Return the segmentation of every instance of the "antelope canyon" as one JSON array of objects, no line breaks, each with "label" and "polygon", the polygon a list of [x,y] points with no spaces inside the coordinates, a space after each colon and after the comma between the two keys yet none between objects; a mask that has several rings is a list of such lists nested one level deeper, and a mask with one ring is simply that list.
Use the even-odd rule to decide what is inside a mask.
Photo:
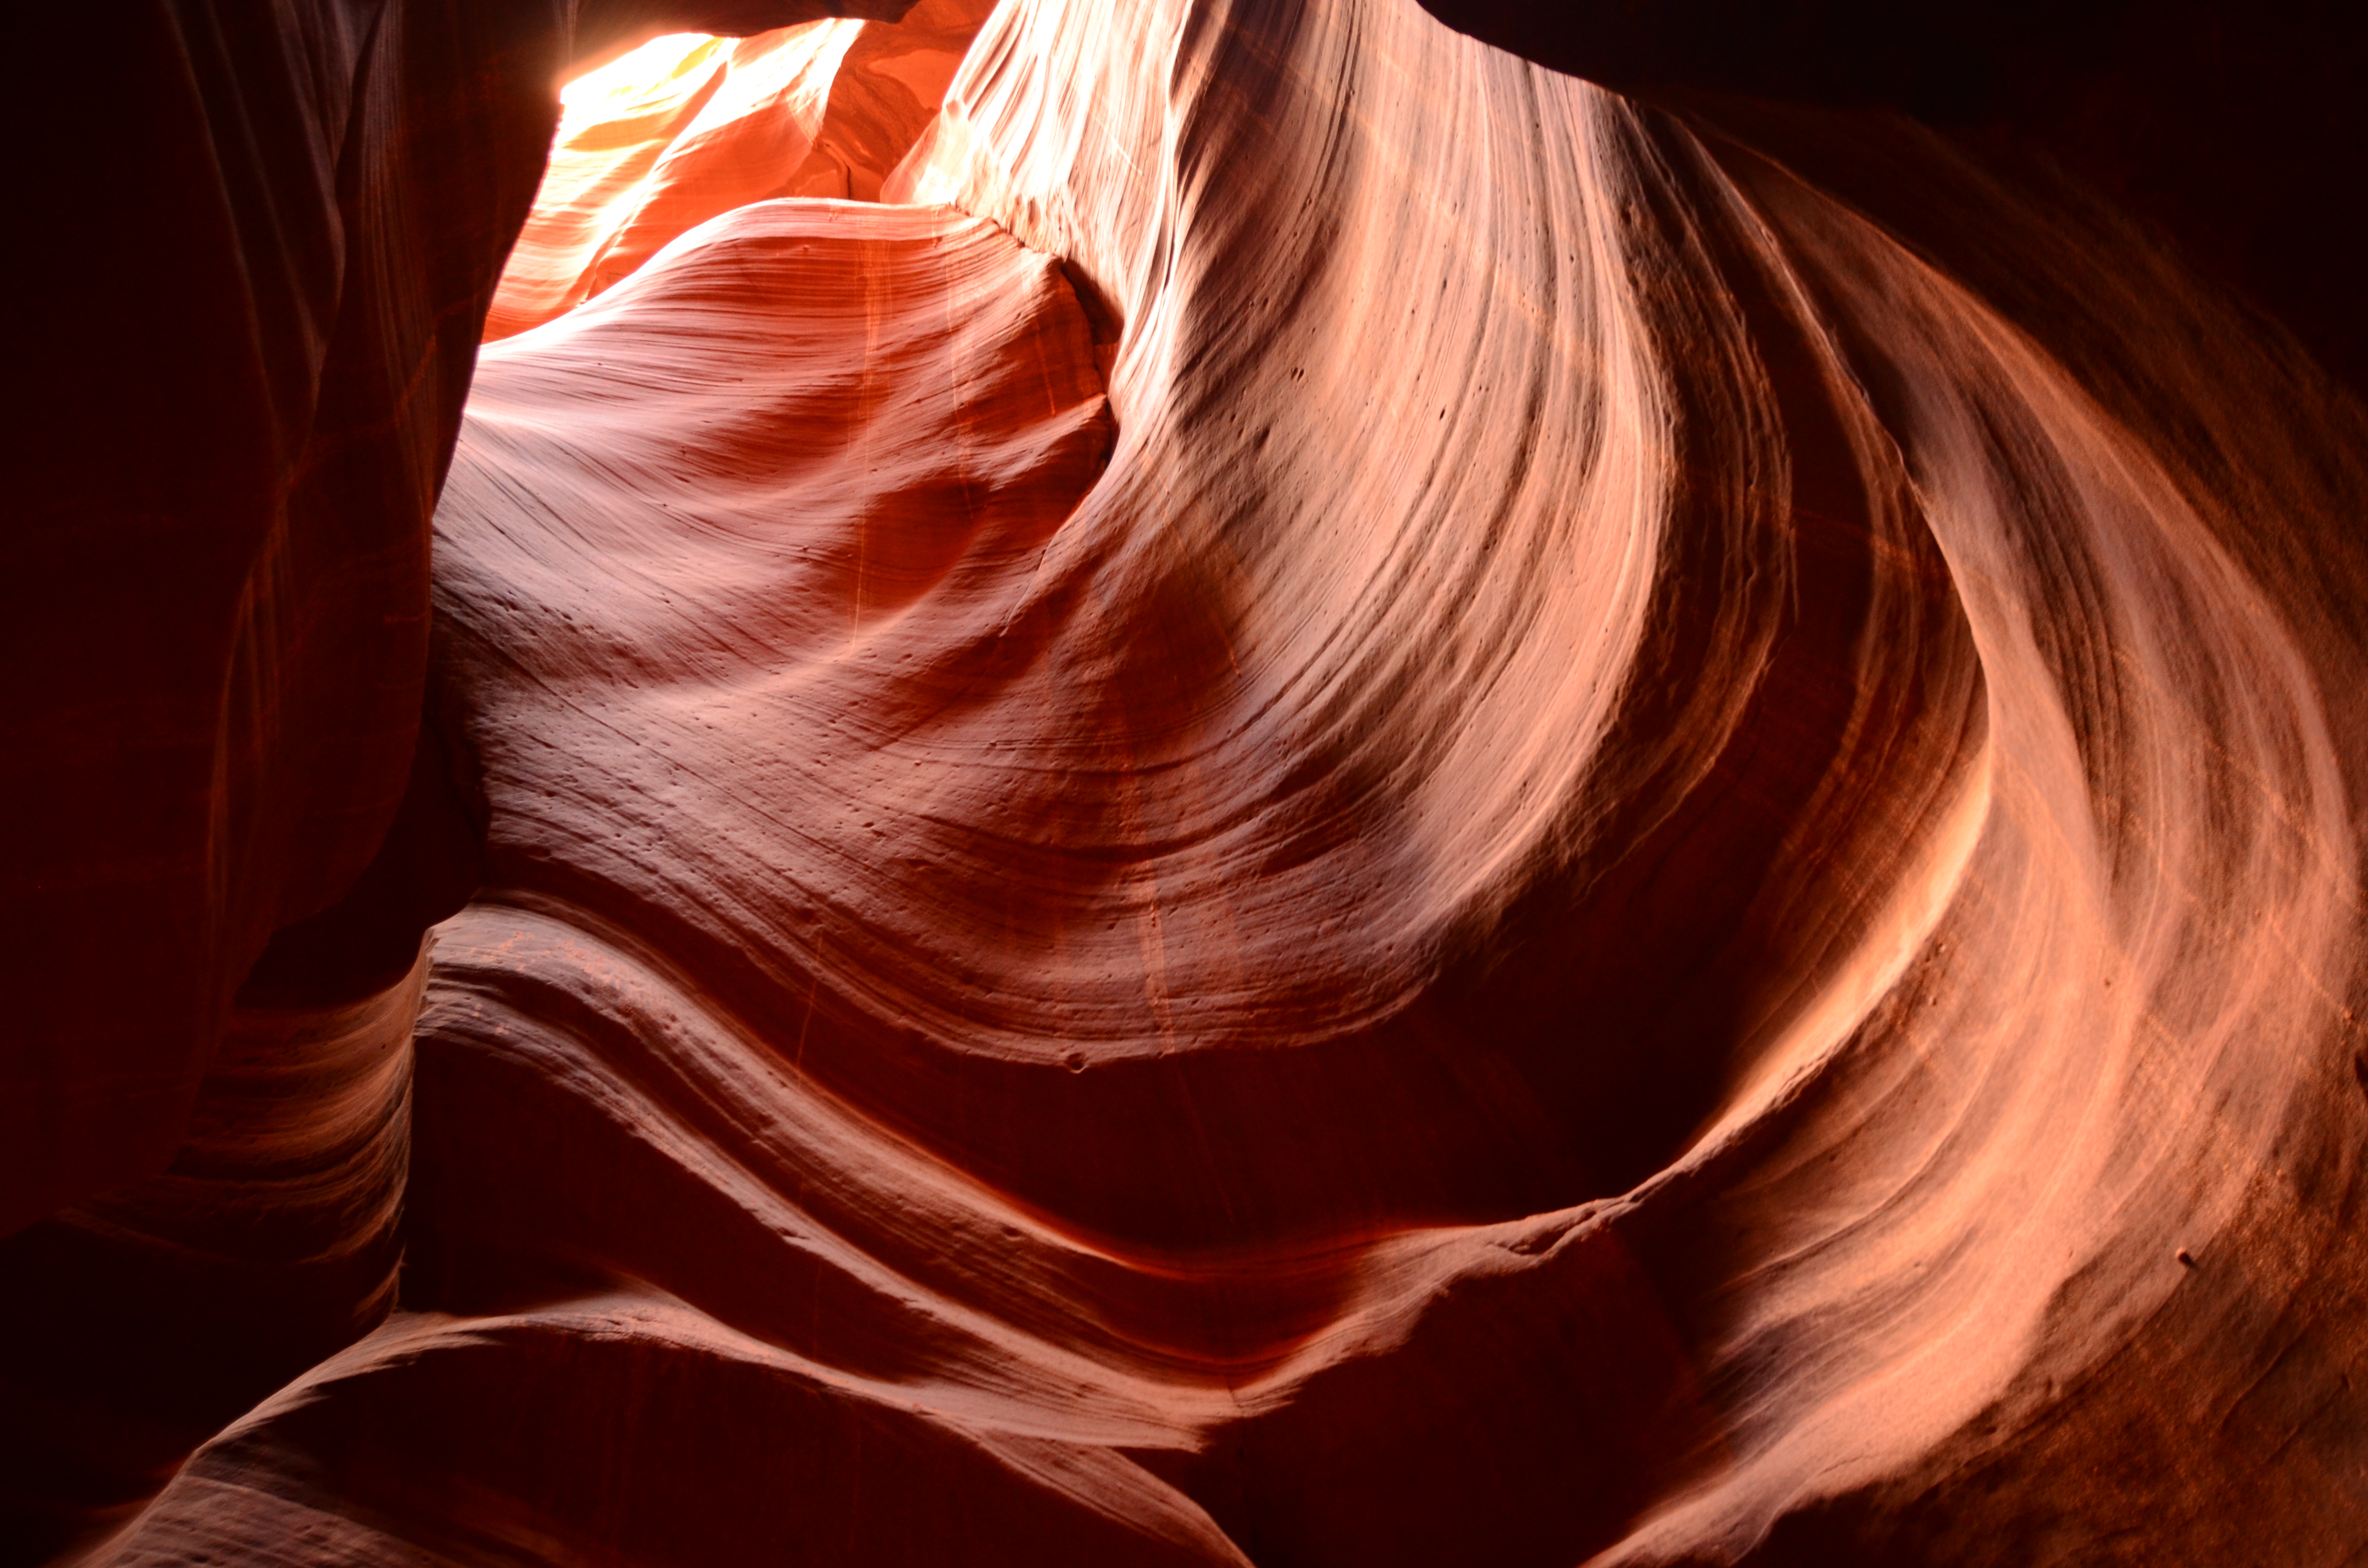
[{"label": "antelope canyon", "polygon": [[[56,300],[112,302],[27,329],[53,395],[18,429],[30,491],[10,623],[11,982],[0,1285],[0,1561],[59,1565],[652,1568],[739,1564],[2343,1564],[2368,1555],[2368,432],[2339,218],[2309,267],[2275,260],[2298,176],[2217,230],[2187,69],[2100,66],[2136,13],[1898,38],[1834,7],[1422,7],[1411,0],[1051,0],[312,6],[235,13],[190,1],[105,26],[151,117],[37,153],[31,209],[84,238],[40,266]],[[2251,25],[2190,3],[2157,36]]]}]

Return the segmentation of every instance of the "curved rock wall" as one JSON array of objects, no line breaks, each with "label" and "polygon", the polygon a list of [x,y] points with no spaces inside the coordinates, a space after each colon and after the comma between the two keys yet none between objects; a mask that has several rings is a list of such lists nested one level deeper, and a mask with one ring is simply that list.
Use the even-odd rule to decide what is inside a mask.
[{"label": "curved rock wall", "polygon": [[[25,61],[104,59],[121,113],[94,114],[86,71],[28,68],[21,233],[55,241],[11,245],[25,316],[13,377],[28,394],[9,429],[15,523],[0,624],[6,682],[0,805],[21,828],[0,888],[0,980],[17,1011],[0,1051],[0,1234],[165,1165],[176,1146],[233,994],[275,933],[336,904],[374,857],[404,797],[422,705],[428,638],[428,520],[458,431],[482,322],[504,256],[528,213],[556,114],[551,88],[571,54],[672,15],[676,25],[756,28],[810,17],[797,0],[718,0],[666,7],[602,0],[512,0],[464,6],[360,3],[233,7],[175,0],[147,7],[26,16],[14,46]],[[392,984],[413,960],[420,926],[344,954],[319,980],[324,992]]]},{"label": "curved rock wall", "polygon": [[[393,1245],[375,1209],[290,1218],[268,1170],[187,1186],[188,1161],[213,1169],[211,1119],[223,1105],[287,1094],[290,1115],[330,1114],[303,1089],[216,1057],[261,1014],[338,1008],[402,994],[426,926],[463,903],[477,881],[464,807],[452,805],[438,745],[418,746],[429,641],[429,517],[457,434],[483,320],[505,254],[528,213],[552,131],[555,78],[573,54],[654,23],[762,28],[814,14],[770,0],[663,6],[566,0],[223,6],[176,0],[157,6],[44,9],[9,18],[26,132],[12,206],[10,489],[7,571],[0,574],[0,810],[11,825],[0,883],[0,1295],[19,1332],[0,1347],[0,1450],[24,1460],[0,1490],[0,1561],[37,1561],[61,1532],[137,1501],[198,1439],[383,1313]],[[351,1269],[314,1268],[285,1249],[330,1221],[350,1222]]]},{"label": "curved rock wall", "polygon": [[2346,1562],[2368,1539],[2359,1476],[2362,913],[2362,411],[2313,366],[2068,183],[2007,184],[1913,127],[1738,102],[1649,108],[1449,32],[1407,0],[1009,0],[989,18],[882,205],[755,201],[677,234],[612,288],[485,349],[436,531],[437,681],[484,820],[484,891],[438,934],[418,1031],[402,1312],[222,1430],[94,1562],[234,1561],[305,1549],[338,1562],[1122,1562],[1439,1563]]},{"label": "curved rock wall", "polygon": [[324,1006],[234,1008],[192,1114],[188,1139],[165,1173],[70,1209],[10,1238],[0,1321],[12,1353],[0,1362],[0,1468],[6,1471],[6,1561],[28,1561],[131,1517],[193,1450],[270,1392],[378,1326],[393,1304],[402,1247],[398,1229],[410,1159],[411,1037],[427,967],[424,953],[396,985],[359,1001]]},{"label": "curved rock wall", "polygon": [[486,317],[488,342],[536,326],[620,281],[676,236],[710,218],[752,201],[780,196],[874,199],[883,178],[929,125],[949,79],[988,7],[979,0],[923,0],[899,22],[818,21],[736,40],[695,34],[663,36],[567,85],[550,165]]}]

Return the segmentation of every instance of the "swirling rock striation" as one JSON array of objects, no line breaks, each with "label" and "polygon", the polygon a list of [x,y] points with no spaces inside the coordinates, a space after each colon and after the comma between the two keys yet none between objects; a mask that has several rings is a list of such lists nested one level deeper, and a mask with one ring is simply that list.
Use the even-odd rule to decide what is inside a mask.
[{"label": "swirling rock striation", "polygon": [[[85,73],[28,69],[22,233],[57,240],[11,246],[27,316],[12,374],[28,394],[9,429],[14,514],[0,654],[8,669],[0,804],[18,829],[0,887],[0,960],[16,1013],[0,1058],[0,1233],[166,1165],[236,991],[273,936],[338,903],[385,840],[410,779],[428,651],[428,518],[457,435],[483,320],[503,257],[529,212],[556,112],[551,86],[573,53],[656,20],[731,29],[778,26],[815,14],[799,0],[726,0],[659,6],[599,0],[513,0],[465,6],[327,3],[258,10],[176,0],[98,17],[28,16],[17,45],[24,60],[105,59],[121,113],[92,114]],[[359,914],[347,950],[311,966],[322,993],[398,981],[442,907],[387,933]]]},{"label": "swirling rock striation", "polygon": [[663,36],[566,85],[550,165],[488,312],[484,335],[492,341],[541,324],[621,280],[668,242],[701,222],[752,201],[787,195],[871,199],[932,119],[945,87],[987,7],[978,0],[924,0],[897,23],[822,20],[737,40],[694,34]]},{"label": "swirling rock striation", "polygon": [[[811,6],[758,0],[661,6],[553,0],[223,6],[176,0],[90,12],[56,6],[10,17],[22,119],[9,280],[21,317],[12,340],[7,572],[0,574],[0,812],[11,825],[0,887],[0,1291],[13,1330],[0,1339],[0,1561],[24,1561],[139,1501],[196,1441],[383,1314],[395,1253],[390,1217],[405,1157],[390,1111],[370,1172],[308,1176],[374,1195],[318,1209],[283,1186],[347,1132],[347,1108],[313,1072],[257,1072],[245,1052],[290,1016],[407,1004],[425,927],[465,903],[478,878],[467,812],[438,745],[417,746],[428,657],[429,525],[501,260],[529,211],[556,112],[553,82],[573,54],[650,23],[758,28],[808,18]],[[283,1153],[245,1165],[217,1146],[222,1123],[268,1125]],[[404,1055],[409,1014],[373,1026]]]},{"label": "swirling rock striation", "polygon": [[396,985],[353,1001],[236,1009],[192,1112],[188,1138],[165,1173],[78,1205],[10,1239],[10,1289],[0,1295],[0,1328],[14,1352],[0,1363],[0,1464],[6,1561],[30,1561],[132,1517],[191,1452],[270,1392],[378,1326],[394,1302],[401,1246],[398,1226],[408,1168],[412,1033],[427,965],[423,953]]},{"label": "swirling rock striation", "polygon": [[2368,186],[2368,102],[2349,88],[2368,63],[2368,49],[2332,0],[2280,0],[2267,6],[2227,0],[2080,0],[2073,6],[2024,0],[1936,0],[1908,7],[1871,0],[1587,0],[1547,7],[1497,0],[1425,0],[1426,8],[1460,31],[1619,91],[1684,100],[1705,93],[1914,116],[2040,183],[2066,168],[2171,238],[2201,271],[2265,311],[2357,394],[2368,391],[2368,306],[2352,282],[2368,260],[2368,215],[2327,193]]},{"label": "swirling rock striation", "polygon": [[768,199],[686,231],[605,293],[486,349],[438,526],[438,674],[484,794],[486,890],[440,932],[418,1033],[404,1312],[221,1434],[110,1548],[109,1562],[257,1558],[292,1537],[351,1562],[725,1562],[796,1549],[844,1562],[1493,1562],[2347,1561],[2368,1541],[2359,1471],[2362,916],[2361,407],[2075,189],[2002,187],[1937,138],[1759,106],[1649,109],[1446,31],[1406,0],[1010,2],[990,17],[885,205]]}]

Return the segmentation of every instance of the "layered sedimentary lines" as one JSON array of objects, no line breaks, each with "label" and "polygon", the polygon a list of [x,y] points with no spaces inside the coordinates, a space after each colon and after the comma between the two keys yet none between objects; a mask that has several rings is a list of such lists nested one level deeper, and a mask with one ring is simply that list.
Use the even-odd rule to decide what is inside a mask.
[{"label": "layered sedimentary lines", "polygon": [[2003,188],[1901,128],[1879,157],[1818,121],[1656,113],[1454,36],[1400,0],[1283,6],[1008,4],[989,20],[885,204],[764,199],[682,233],[586,303],[486,349],[438,524],[438,665],[484,777],[491,885],[439,937],[419,1040],[405,1313],[221,1437],[127,1536],[124,1554],[235,1551],[301,1528],[358,1561],[723,1562],[803,1542],[828,1561],[1562,1563],[2090,1557],[2340,1559],[2368,1537],[2345,1391],[2362,1332],[2343,1221],[2361,1176],[2351,1015],[2360,953],[2357,414],[2109,219]]},{"label": "layered sedimentary lines", "polygon": [[712,217],[756,200],[784,196],[875,199],[882,181],[933,119],[945,86],[989,6],[983,0],[921,0],[898,23],[829,18],[736,40],[690,33],[663,36],[570,83],[562,92],[563,116],[532,215],[508,259],[486,322],[486,339],[503,338],[551,319],[624,278],[675,237]]},{"label": "layered sedimentary lines", "polygon": [[401,1246],[398,1228],[410,1151],[411,1034],[427,965],[423,956],[387,991],[340,1004],[236,1008],[194,1108],[186,1142],[165,1173],[73,1209],[13,1238],[0,1322],[12,1342],[39,1348],[0,1368],[0,1396],[10,1415],[0,1446],[8,1479],[6,1560],[26,1561],[93,1528],[124,1523],[189,1453],[269,1391],[379,1325],[394,1302]]}]

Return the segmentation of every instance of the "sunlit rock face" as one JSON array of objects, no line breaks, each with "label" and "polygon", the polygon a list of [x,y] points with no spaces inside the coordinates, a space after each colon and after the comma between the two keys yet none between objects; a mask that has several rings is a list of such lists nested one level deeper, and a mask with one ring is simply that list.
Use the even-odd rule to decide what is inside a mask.
[{"label": "sunlit rock face", "polygon": [[[0,576],[0,812],[10,824],[0,871],[0,1562],[33,1561],[135,1510],[194,1445],[305,1366],[375,1325],[391,1302],[407,1146],[408,1032],[423,927],[464,903],[479,874],[444,756],[418,741],[429,644],[429,520],[456,437],[487,304],[541,176],[569,59],[650,26],[770,28],[814,17],[800,0],[527,0],[259,6],[174,0],[154,6],[41,8],[8,17],[24,141],[11,188],[7,562]],[[332,1047],[360,1008],[379,1054]]]},{"label": "sunlit rock face", "polygon": [[[488,301],[541,176],[556,112],[552,85],[575,52],[647,25],[761,29],[813,19],[805,0],[487,0],[464,6],[302,4],[269,9],[173,0],[154,6],[14,17],[19,61],[105,57],[120,113],[93,114],[85,72],[24,69],[25,116],[42,128],[25,149],[10,285],[27,304],[11,355],[10,552],[0,631],[6,684],[0,801],[16,832],[0,881],[0,978],[13,1012],[0,1046],[0,1234],[165,1165],[178,1145],[237,990],[274,936],[339,903],[386,839],[412,774],[428,646],[429,519],[453,444]],[[417,928],[359,938],[319,987],[394,983],[416,956]],[[841,9],[896,15],[894,0],[849,0]]]},{"label": "sunlit rock face", "polygon": [[1709,94],[1905,115],[1951,131],[2027,179],[2065,169],[2176,241],[2184,257],[2269,313],[2354,393],[2368,392],[2368,295],[2355,284],[2368,249],[2368,209],[2319,199],[2322,191],[2368,188],[2368,97],[2351,90],[2368,59],[2334,0],[1930,0],[1911,6],[1881,0],[1575,0],[1544,6],[1520,0],[1422,0],[1450,26],[1550,66],[1622,91],[1666,98]]},{"label": "sunlit rock face", "polygon": [[435,741],[481,826],[484,887],[435,935],[409,1084],[402,1310],[208,1443],[95,1562],[841,1563],[2341,1562],[2367,1546],[2359,800],[2368,784],[2359,404],[2255,320],[2068,185],[2008,186],[1899,121],[1702,102],[1656,110],[1462,37],[1404,0],[1295,6],[1009,0],[982,28],[928,129],[880,176],[882,203],[716,194],[799,176],[829,141],[855,41],[820,97],[784,86],[745,130],[779,156],[698,158],[686,127],[778,66],[820,83],[825,28],[734,44],[677,40],[566,132],[529,234],[623,214],[578,260],[689,192],[597,288],[597,258],[482,354],[435,537]]},{"label": "sunlit rock face", "polygon": [[161,1176],[115,1190],[11,1238],[0,1322],[16,1351],[0,1367],[7,1411],[0,1439],[8,1476],[6,1562],[37,1559],[42,1543],[70,1541],[95,1523],[121,1522],[196,1449],[268,1392],[378,1326],[393,1302],[402,1248],[398,1230],[408,1165],[412,1030],[427,966],[424,958],[393,987],[352,1001],[319,1006],[245,1006],[233,1012],[174,1162]]},{"label": "sunlit rock face", "polygon": [[783,196],[875,198],[882,180],[934,118],[944,89],[989,6],[981,0],[925,0],[898,23],[832,18],[737,40],[698,34],[663,36],[567,85],[549,168],[486,317],[486,339],[503,338],[550,319],[622,279],[673,238],[710,218],[757,199]]}]

